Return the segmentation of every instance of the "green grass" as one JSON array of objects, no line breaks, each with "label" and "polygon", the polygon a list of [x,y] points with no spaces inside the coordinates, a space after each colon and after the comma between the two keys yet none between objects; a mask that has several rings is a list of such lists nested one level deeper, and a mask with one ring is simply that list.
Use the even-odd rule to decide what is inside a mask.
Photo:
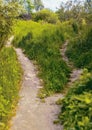
[{"label": "green grass", "polygon": [[92,26],[90,25],[91,26],[87,26],[85,30],[84,28],[81,34],[78,34],[80,35],[76,38],[75,38],[71,41],[70,42],[67,52],[67,56],[69,57],[72,62],[74,62],[75,66],[79,67],[80,68],[86,68],[90,71],[92,71]]},{"label": "green grass", "polygon": [[69,21],[61,23],[55,24],[56,25],[46,23],[34,22],[30,20],[31,21],[18,20],[15,24],[12,29],[13,29],[13,34],[15,35],[15,39],[14,42],[16,47],[19,42],[20,41],[21,41],[23,37],[27,35],[28,33],[32,32],[33,37],[36,38],[40,36],[42,34],[43,30],[47,29],[47,28],[53,31],[54,28],[60,28],[59,31],[63,31],[62,32],[64,36],[64,40],[65,39],[69,38],[68,39],[75,36],[75,34],[74,34],[72,26],[70,22]]},{"label": "green grass", "polygon": [[18,44],[20,40],[21,41],[23,37],[27,35],[29,33],[30,33],[31,30],[33,33],[33,37],[37,37],[37,36],[41,35],[42,31],[46,28],[49,27],[47,28],[51,28],[55,26],[51,24],[46,23],[48,24],[43,24],[31,21],[18,20],[16,24],[15,22],[15,25],[13,27],[13,32],[16,37],[15,38],[15,43],[16,41],[15,45],[17,46],[17,42]]},{"label": "green grass", "polygon": [[20,86],[21,74],[21,69],[19,63],[18,63],[16,54],[13,48],[3,48],[0,52],[0,130],[8,130],[9,128],[9,122],[11,118],[12,115],[19,97],[18,93],[19,93]]},{"label": "green grass", "polygon": [[[14,32],[15,36],[14,45],[20,47],[24,50],[24,52],[29,58],[30,59],[34,61],[38,64],[39,72],[39,76],[42,80],[43,79],[44,84],[44,88],[42,89],[41,90],[39,95],[42,99],[43,98],[52,94],[56,92],[61,92],[64,88],[64,87],[67,82],[69,76],[70,70],[66,64],[62,59],[60,52],[60,49],[66,38],[68,38],[73,34],[73,30],[69,24],[68,22],[58,25],[46,24],[36,23],[32,21],[19,21],[15,27],[14,28],[15,31]],[[70,34],[68,34],[69,30],[70,28]]]}]

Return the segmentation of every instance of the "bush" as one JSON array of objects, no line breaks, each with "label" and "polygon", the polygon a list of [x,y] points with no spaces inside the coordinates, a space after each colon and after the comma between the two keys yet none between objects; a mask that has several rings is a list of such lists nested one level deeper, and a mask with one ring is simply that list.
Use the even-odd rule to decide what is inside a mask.
[{"label": "bush", "polygon": [[56,14],[53,12],[49,10],[45,10],[47,9],[43,10],[42,10],[34,14],[34,21],[44,21],[49,23],[56,24],[58,22],[58,18]]}]

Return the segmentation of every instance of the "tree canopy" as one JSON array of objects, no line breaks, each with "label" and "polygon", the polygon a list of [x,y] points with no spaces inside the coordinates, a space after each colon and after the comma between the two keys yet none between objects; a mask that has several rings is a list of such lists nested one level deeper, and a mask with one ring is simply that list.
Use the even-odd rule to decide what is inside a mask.
[{"label": "tree canopy", "polygon": [[21,11],[21,7],[17,1],[12,0],[8,0],[4,2],[5,1],[0,0],[0,49],[2,47],[4,43],[8,36],[8,35],[11,31],[14,20],[20,13]]},{"label": "tree canopy", "polygon": [[64,3],[65,2],[62,2],[60,7],[58,11],[57,11],[60,21],[66,21],[72,19],[76,19],[74,20],[80,21],[80,19],[85,18],[86,18],[86,16],[90,15],[88,14],[92,15],[92,1],[90,0],[83,1],[79,0],[74,0],[76,1],[73,0],[72,1],[68,1]]},{"label": "tree canopy", "polygon": [[38,11],[44,8],[44,6],[41,0],[34,0],[34,6],[36,11]]}]

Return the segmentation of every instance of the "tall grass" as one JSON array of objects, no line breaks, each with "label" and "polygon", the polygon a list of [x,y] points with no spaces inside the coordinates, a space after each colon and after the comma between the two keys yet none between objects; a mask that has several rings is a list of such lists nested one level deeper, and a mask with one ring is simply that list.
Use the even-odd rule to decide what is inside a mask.
[{"label": "tall grass", "polygon": [[92,26],[90,26],[88,25],[83,28],[82,29],[76,38],[74,38],[71,40],[70,41],[67,52],[66,53],[69,58],[73,63],[74,61],[75,66],[81,68],[86,68],[89,70],[84,69],[84,73],[83,74],[80,78],[80,80],[75,83],[74,84],[70,89],[68,93],[65,97],[62,102],[62,112],[59,117],[64,126],[64,130],[91,130],[92,128],[92,111],[91,113],[92,107],[92,98],[91,100],[92,94],[92,58]]},{"label": "tall grass", "polygon": [[69,60],[73,61],[76,66],[80,68],[89,68],[87,69],[92,70],[92,26],[87,26],[85,30],[84,28],[82,32],[75,40],[75,38],[71,40],[67,51],[67,56],[71,59]]},{"label": "tall grass", "polygon": [[[47,24],[35,23],[31,21],[27,22],[23,21],[18,22],[18,26],[15,26],[15,40],[14,42],[15,46],[21,47],[24,51],[27,56],[32,60],[36,61],[39,67],[39,75],[43,80],[44,84],[44,88],[42,90],[41,88],[40,97],[42,98],[47,96],[53,93],[57,92],[61,92],[64,88],[64,86],[67,82],[69,75],[70,70],[66,64],[62,59],[60,52],[60,49],[66,37],[69,37],[70,33],[66,35],[66,31],[68,27],[69,28],[72,35],[73,31],[70,25],[66,23],[61,25],[55,25]],[[17,29],[17,33],[16,31]]]},{"label": "tall grass", "polygon": [[18,94],[20,86],[21,74],[21,69],[19,63],[18,63],[16,54],[14,50],[12,49],[14,48],[3,48],[0,52],[0,130],[8,130],[9,128],[9,122],[11,117],[13,113],[13,111],[15,107],[19,97]]}]

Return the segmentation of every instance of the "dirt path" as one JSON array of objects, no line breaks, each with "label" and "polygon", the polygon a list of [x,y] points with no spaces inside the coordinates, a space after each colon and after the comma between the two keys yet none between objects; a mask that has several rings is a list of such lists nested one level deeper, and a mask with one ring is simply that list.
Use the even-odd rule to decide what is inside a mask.
[{"label": "dirt path", "polygon": [[67,85],[70,85],[74,82],[79,78],[83,71],[82,69],[78,69],[73,66],[73,65],[69,60],[65,53],[67,49],[68,41],[66,41],[63,45],[61,49],[60,50],[61,54],[63,59],[72,70],[71,74],[70,75],[69,81]]},{"label": "dirt path", "polygon": [[[57,125],[53,124],[53,122],[56,118],[57,120],[57,116],[61,110],[60,106],[57,106],[55,103],[58,99],[63,97],[63,95],[61,94],[59,94],[46,98],[45,103],[42,103],[39,98],[37,98],[38,89],[42,87],[40,81],[40,80],[37,76],[37,72],[36,68],[33,64],[23,53],[21,49],[15,49],[16,52],[18,56],[18,58],[22,66],[22,68],[24,71],[22,86],[20,93],[20,96],[21,98],[18,104],[18,109],[17,107],[16,115],[12,120],[12,125],[11,130],[63,130],[63,128],[61,125]],[[72,74],[71,72],[70,82],[68,83],[71,83],[77,79],[80,75],[82,71],[82,70],[73,69]],[[66,48],[67,50],[67,43],[68,45],[67,41],[63,46],[61,50],[61,54],[63,58],[69,67],[70,66],[71,66],[69,61],[65,54]]]},{"label": "dirt path", "polygon": [[8,41],[7,41],[5,46],[8,47],[10,47],[12,42],[14,38],[14,36],[11,36]]},{"label": "dirt path", "polygon": [[31,61],[23,54],[21,49],[15,49],[18,56],[18,58],[21,64],[24,71],[23,81],[22,86],[20,93],[20,96],[21,98],[18,104],[18,108],[15,116],[12,121],[12,125],[11,130],[62,130],[61,126],[53,124],[53,122],[57,117],[60,111],[60,107],[55,104],[55,103],[58,99],[62,97],[62,95],[55,95],[51,97],[46,98],[46,102],[44,103],[41,102],[39,98],[37,98],[38,89],[42,87],[40,83],[40,81],[37,77],[37,72],[35,67]]}]

